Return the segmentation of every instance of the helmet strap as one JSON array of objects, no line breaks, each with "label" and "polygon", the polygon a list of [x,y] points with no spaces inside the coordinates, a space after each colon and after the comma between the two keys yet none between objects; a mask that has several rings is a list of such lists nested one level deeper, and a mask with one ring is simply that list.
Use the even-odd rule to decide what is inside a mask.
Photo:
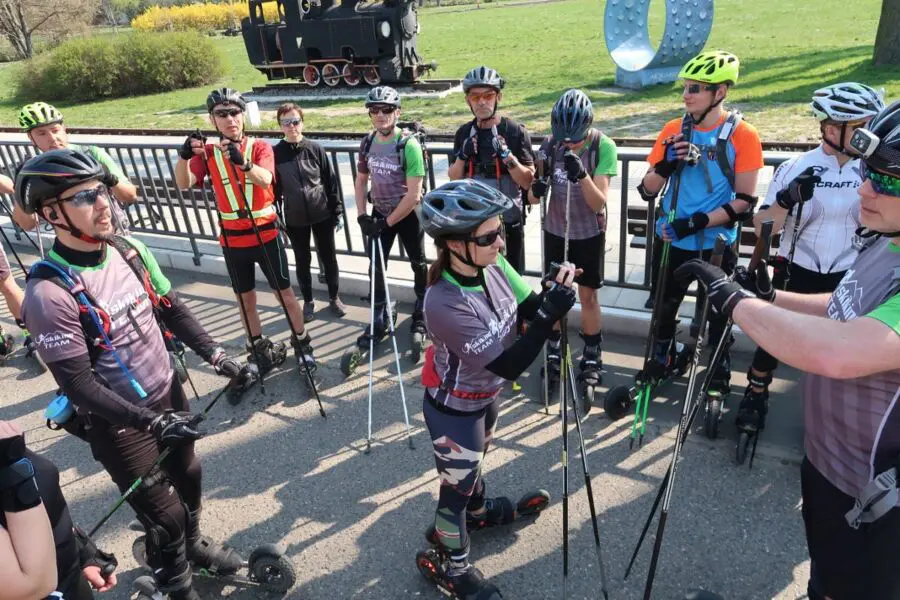
[{"label": "helmet strap", "polygon": [[102,241],[85,234],[72,223],[64,207],[64,203],[60,201],[57,203],[59,209],[58,211],[62,216],[67,225],[57,224],[54,226],[69,232],[74,237],[80,240],[88,243],[97,244],[102,243]]},{"label": "helmet strap", "polygon": [[841,154],[847,155],[847,151],[843,145],[843,141],[845,136],[847,126],[847,122],[842,122],[841,125],[840,139],[840,144],[836,144],[826,138],[824,129],[825,125],[823,122],[820,126],[820,130],[822,135],[822,139],[824,143]]},{"label": "helmet strap", "polygon": [[[699,117],[694,119],[694,123],[698,125],[702,123],[705,118],[707,117],[710,112],[724,101],[724,95],[722,98],[713,101],[708,108],[707,107]],[[720,84],[716,84],[713,90],[714,96],[718,89]]]}]

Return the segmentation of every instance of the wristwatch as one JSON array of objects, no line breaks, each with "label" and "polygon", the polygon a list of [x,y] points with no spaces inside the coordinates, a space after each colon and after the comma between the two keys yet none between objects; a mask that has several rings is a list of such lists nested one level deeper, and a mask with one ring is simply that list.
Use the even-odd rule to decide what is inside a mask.
[{"label": "wristwatch", "polygon": [[248,161],[241,165],[241,169],[244,173],[248,172],[252,169],[254,165],[251,161]]},{"label": "wristwatch", "polygon": [[504,161],[504,165],[508,168],[514,168],[517,164],[517,160],[514,154],[510,153],[509,157]]}]

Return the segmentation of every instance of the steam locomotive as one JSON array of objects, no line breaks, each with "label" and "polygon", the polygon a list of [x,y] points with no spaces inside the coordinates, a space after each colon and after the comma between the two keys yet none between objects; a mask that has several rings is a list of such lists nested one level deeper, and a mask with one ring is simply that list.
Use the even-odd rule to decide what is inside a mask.
[{"label": "steam locomotive", "polygon": [[436,65],[423,62],[415,47],[419,27],[415,0],[383,0],[379,2],[362,2],[358,0],[277,0],[278,22],[266,23],[263,13],[263,0],[249,0],[249,17],[241,22],[242,35],[251,64],[271,80],[298,79],[312,88],[323,84],[332,88],[341,84],[354,87],[363,82],[371,87],[384,83],[413,83]]}]

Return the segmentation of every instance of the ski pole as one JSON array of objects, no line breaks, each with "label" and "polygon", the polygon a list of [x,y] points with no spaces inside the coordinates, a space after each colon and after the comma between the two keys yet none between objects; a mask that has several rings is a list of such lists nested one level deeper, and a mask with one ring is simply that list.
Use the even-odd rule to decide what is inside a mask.
[{"label": "ski pole", "polygon": [[[686,436],[687,420],[697,380],[697,372],[709,317],[710,305],[708,293],[703,303],[696,342],[685,395],[669,468],[669,476],[666,483],[662,506],[647,579],[644,591],[643,600],[650,600],[653,583],[660,553],[672,495],[679,456]],[[721,265],[726,243],[725,236],[720,234],[717,238],[710,262],[717,267]]]},{"label": "ski pole", "polygon": [[[373,365],[374,343],[375,321],[375,303],[376,251],[375,236],[370,236],[370,293],[369,297],[370,303],[369,353],[368,386],[368,420],[367,441],[365,453],[367,454],[371,452],[372,430],[372,412],[373,390]],[[391,311],[391,307],[387,306],[388,318],[392,320]]]},{"label": "ski pole", "polygon": [[[541,198],[540,203],[540,225],[541,255],[541,262],[542,280],[546,276],[545,237],[544,225],[546,217],[546,196],[549,191],[545,194],[545,198]],[[549,416],[549,366],[547,348],[546,342],[543,348],[543,360],[544,376],[542,382],[544,395],[544,404],[545,414]]]}]

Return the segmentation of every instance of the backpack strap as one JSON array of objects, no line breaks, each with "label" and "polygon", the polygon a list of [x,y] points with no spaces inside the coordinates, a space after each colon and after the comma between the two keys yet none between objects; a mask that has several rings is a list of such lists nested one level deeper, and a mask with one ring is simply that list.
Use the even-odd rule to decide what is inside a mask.
[{"label": "backpack strap", "polygon": [[376,134],[376,132],[372,131],[365,137],[362,146],[361,154],[360,158],[365,161],[370,150]]},{"label": "backpack strap", "polygon": [[155,312],[159,309],[160,302],[168,302],[158,294],[152,284],[149,272],[139,251],[123,236],[115,235],[108,240],[109,245],[116,249],[141,282],[147,293]]},{"label": "backpack strap", "polygon": [[742,115],[739,110],[729,111],[729,112],[719,131],[716,143],[716,159],[719,166],[733,190],[735,183],[735,175],[734,168],[728,158],[727,145],[742,119]]}]

